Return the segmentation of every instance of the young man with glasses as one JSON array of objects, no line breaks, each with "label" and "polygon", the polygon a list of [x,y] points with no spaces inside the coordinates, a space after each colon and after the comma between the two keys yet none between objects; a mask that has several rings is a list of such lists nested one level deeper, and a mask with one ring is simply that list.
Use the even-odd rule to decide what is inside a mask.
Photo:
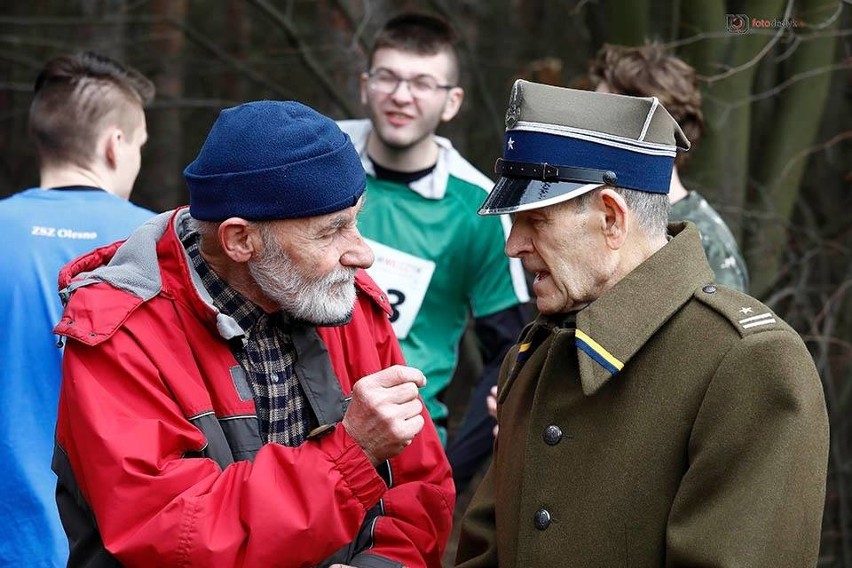
[{"label": "young man with glasses", "polygon": [[476,204],[483,199],[494,183],[463,158],[446,138],[434,135],[439,125],[456,117],[465,95],[459,84],[459,63],[454,34],[447,22],[431,16],[411,13],[394,17],[381,29],[370,52],[368,71],[361,76],[361,98],[369,119],[341,121],[341,128],[350,135],[368,174],[368,200],[359,219],[359,229],[371,241],[377,260],[369,272],[387,292],[394,309],[392,321],[408,363],[422,370],[429,382],[421,393],[445,443],[448,409],[440,400],[454,373],[458,359],[458,346],[471,312],[486,366],[469,406],[477,416],[469,416],[447,451],[459,489],[472,477],[482,460],[492,450],[491,419],[486,415],[485,398],[504,354],[514,341],[527,318],[521,305],[529,299],[521,266],[514,260],[507,260],[502,253],[509,227],[509,218],[488,218],[475,215]]}]

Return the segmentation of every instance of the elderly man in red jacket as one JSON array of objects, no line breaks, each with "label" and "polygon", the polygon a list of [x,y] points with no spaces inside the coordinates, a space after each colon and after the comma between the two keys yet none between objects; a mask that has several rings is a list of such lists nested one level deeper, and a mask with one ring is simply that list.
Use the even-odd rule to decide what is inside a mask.
[{"label": "elderly man in red jacket", "polygon": [[405,365],[388,320],[389,301],[363,271],[373,259],[355,224],[364,200],[365,176],[350,140],[330,119],[299,103],[262,101],[222,110],[196,160],[185,169],[191,206],[156,217],[122,243],[99,249],[67,266],[59,279],[68,305],[56,330],[67,342],[53,467],[58,476],[57,502],[71,546],[69,566],[327,566],[335,564],[363,567],[439,566],[450,529],[454,498],[449,466],[417,392],[426,378]]}]

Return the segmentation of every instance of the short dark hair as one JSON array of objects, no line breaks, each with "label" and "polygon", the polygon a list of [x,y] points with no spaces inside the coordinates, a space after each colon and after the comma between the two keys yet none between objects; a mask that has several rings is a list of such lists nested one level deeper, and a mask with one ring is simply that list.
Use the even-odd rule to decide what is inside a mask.
[{"label": "short dark hair", "polygon": [[[95,156],[97,139],[107,120],[115,120],[122,129],[129,130],[135,125],[136,109],[140,110],[153,100],[155,93],[154,83],[136,70],[102,55],[91,51],[55,57],[47,62],[35,81],[34,96],[29,115],[29,132],[35,143],[41,165],[72,163],[86,168]],[[129,137],[133,132],[125,132]]]},{"label": "short dark hair", "polygon": [[433,55],[444,52],[452,58],[454,76],[450,78],[453,83],[458,82],[459,62],[459,57],[457,49],[458,36],[450,24],[445,19],[422,13],[410,12],[397,15],[386,22],[375,38],[373,45],[369,52],[368,67],[372,67],[374,54],[378,49],[389,48],[421,55]]},{"label": "short dark hair", "polygon": [[[684,61],[669,52],[660,44],[652,43],[641,46],[632,47],[604,44],[590,66],[590,75],[595,84],[605,82],[612,93],[646,97],[656,96],[680,126],[692,144],[697,142],[703,131],[702,99],[695,69]],[[679,151],[676,164],[681,165],[687,154]]]}]

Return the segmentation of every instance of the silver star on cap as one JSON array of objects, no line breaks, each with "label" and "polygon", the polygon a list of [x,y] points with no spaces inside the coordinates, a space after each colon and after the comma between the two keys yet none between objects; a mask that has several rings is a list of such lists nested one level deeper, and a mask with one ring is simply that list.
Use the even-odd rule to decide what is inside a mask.
[{"label": "silver star on cap", "polygon": [[514,146],[514,140],[510,137],[507,142],[507,145],[509,150],[513,150]]}]

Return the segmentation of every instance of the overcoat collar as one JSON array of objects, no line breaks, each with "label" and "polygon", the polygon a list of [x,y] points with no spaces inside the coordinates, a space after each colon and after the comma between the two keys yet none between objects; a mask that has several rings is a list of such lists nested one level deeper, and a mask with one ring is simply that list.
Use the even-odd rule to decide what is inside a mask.
[{"label": "overcoat collar", "polygon": [[705,259],[698,228],[690,222],[669,225],[669,233],[674,238],[586,308],[578,312],[576,323],[576,341],[579,363],[580,379],[584,394],[591,396],[628,365],[631,358],[640,350],[674,313],[690,300],[696,290],[712,282],[714,277]]}]

